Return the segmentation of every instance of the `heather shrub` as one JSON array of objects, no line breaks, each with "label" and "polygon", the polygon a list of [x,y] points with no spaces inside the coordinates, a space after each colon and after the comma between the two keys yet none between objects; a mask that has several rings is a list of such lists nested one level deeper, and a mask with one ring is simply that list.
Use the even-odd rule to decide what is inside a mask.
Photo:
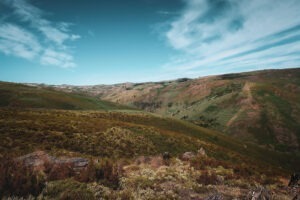
[{"label": "heather shrub", "polygon": [[21,162],[13,160],[10,156],[5,156],[0,159],[0,196],[13,196],[11,195],[20,196],[27,196],[31,195],[36,196],[42,191],[45,186],[45,180],[44,176],[38,173],[27,167]]},{"label": "heather shrub", "polygon": [[92,200],[95,198],[94,197],[93,193],[89,190],[86,184],[75,181],[77,180],[71,179],[64,179],[66,180],[53,181],[48,184],[46,189],[43,193],[43,196],[47,199],[71,200]]},{"label": "heather shrub", "polygon": [[218,178],[216,174],[214,173],[216,172],[211,172],[210,175],[207,171],[203,171],[200,176],[196,179],[197,183],[205,185],[216,185],[218,182]]},{"label": "heather shrub", "polygon": [[100,160],[100,162],[95,165],[95,176],[96,180],[102,184],[111,188],[116,189],[119,187],[119,179],[122,174],[122,170],[121,168],[118,164],[113,161],[109,159],[102,159],[104,160]]}]

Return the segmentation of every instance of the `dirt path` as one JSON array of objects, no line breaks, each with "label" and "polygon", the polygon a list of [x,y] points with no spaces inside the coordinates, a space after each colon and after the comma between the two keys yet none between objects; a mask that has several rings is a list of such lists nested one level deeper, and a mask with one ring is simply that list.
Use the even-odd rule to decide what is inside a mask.
[{"label": "dirt path", "polygon": [[239,111],[228,121],[226,125],[227,127],[231,125],[237,118],[237,117],[246,109],[242,107],[243,108],[239,109]]},{"label": "dirt path", "polygon": [[246,94],[247,98],[243,100],[241,105],[242,105],[238,112],[228,121],[226,125],[227,127],[231,125],[236,120],[238,116],[248,108],[251,107],[253,109],[255,109],[255,106],[253,104],[253,97],[251,92],[251,88],[253,85],[253,83],[247,81],[244,86],[242,90],[243,93]]}]

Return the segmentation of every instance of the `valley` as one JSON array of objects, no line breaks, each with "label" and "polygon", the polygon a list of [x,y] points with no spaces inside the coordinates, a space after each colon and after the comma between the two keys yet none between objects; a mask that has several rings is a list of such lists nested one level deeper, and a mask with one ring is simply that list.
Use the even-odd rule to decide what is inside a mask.
[{"label": "valley", "polygon": [[300,158],[298,149],[299,105],[299,82],[298,69],[280,71],[254,72],[194,79],[183,79],[158,83],[124,84],[105,86],[57,86],[0,82],[0,197],[21,196],[31,199],[189,199],[250,199],[255,195],[266,198],[279,199],[290,199],[295,195],[290,192],[288,185],[290,174],[299,170]]}]

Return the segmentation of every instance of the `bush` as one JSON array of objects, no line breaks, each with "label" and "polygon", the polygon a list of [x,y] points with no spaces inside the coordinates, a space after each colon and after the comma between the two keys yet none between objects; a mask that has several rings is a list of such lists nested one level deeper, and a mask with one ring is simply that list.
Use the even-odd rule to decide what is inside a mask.
[{"label": "bush", "polygon": [[22,163],[14,160],[9,156],[5,156],[0,159],[0,196],[13,196],[11,195],[20,196],[27,196],[31,195],[36,196],[41,193],[41,192],[45,186],[45,178],[40,174],[36,173],[31,169],[27,167]]},{"label": "bush", "polygon": [[88,189],[86,184],[78,182],[73,179],[67,179],[63,180],[50,182],[47,186],[46,190],[43,193],[43,197],[45,197],[45,199],[49,199],[70,200],[91,200],[95,199],[93,193]]},{"label": "bush", "polygon": [[220,166],[222,166],[226,167],[227,165],[226,163],[216,160],[216,159],[203,156],[196,156],[195,158],[190,161],[190,165],[196,169],[197,170],[203,170],[207,168],[208,167],[214,168]]},{"label": "bush", "polygon": [[119,177],[122,175],[122,167],[118,166],[118,164],[109,159],[102,159],[95,167],[95,174],[96,180],[103,184],[104,185],[111,188],[116,189],[119,187],[120,183]]},{"label": "bush", "polygon": [[217,175],[213,172],[210,174],[206,171],[204,171],[196,180],[199,184],[210,185],[216,185],[218,183],[218,179]]},{"label": "bush", "polygon": [[76,180],[82,182],[92,182],[96,180],[97,179],[96,174],[96,168],[94,164],[93,160],[89,160],[89,163],[86,169],[81,172],[80,174],[75,177]]}]

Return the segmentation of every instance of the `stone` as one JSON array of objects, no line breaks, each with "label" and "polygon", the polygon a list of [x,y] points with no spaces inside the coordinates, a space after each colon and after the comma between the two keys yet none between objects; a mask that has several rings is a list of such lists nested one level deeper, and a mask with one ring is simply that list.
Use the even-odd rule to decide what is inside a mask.
[{"label": "stone", "polygon": [[86,169],[89,163],[88,159],[82,158],[81,157],[67,158],[63,157],[59,158],[51,156],[45,152],[43,151],[37,151],[17,158],[16,161],[23,163],[26,167],[30,167],[32,170],[37,171],[48,171],[52,173],[60,173],[57,171],[70,171],[70,170],[77,174],[80,174],[82,170]]},{"label": "stone", "polygon": [[260,187],[254,190],[249,192],[246,198],[248,200],[268,200],[272,199],[272,197],[270,193],[267,189],[263,187]]},{"label": "stone", "polygon": [[163,160],[169,160],[171,157],[170,153],[168,152],[164,152],[163,155]]},{"label": "stone", "polygon": [[182,160],[187,161],[188,161],[194,158],[195,156],[196,155],[192,152],[185,152],[182,156]]},{"label": "stone", "polygon": [[207,197],[203,200],[223,200],[224,199],[222,195],[218,194],[213,194],[215,195],[212,195],[208,197]]}]

